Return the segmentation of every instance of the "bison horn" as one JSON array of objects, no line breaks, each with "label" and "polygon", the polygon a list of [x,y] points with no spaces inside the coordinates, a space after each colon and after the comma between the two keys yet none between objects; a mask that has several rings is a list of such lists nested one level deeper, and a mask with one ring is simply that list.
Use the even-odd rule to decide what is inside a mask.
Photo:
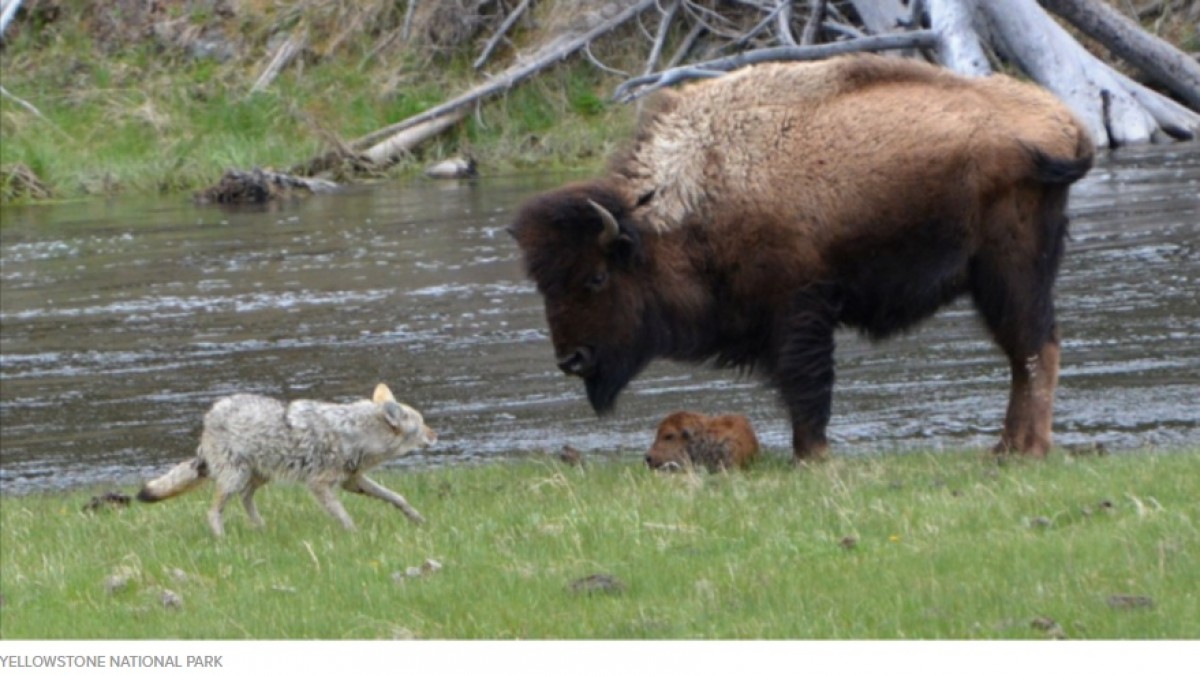
[{"label": "bison horn", "polygon": [[617,237],[619,233],[619,226],[615,217],[606,209],[593,200],[587,199],[588,203],[598,212],[604,224],[604,228],[599,237],[599,243],[602,248],[607,248]]}]

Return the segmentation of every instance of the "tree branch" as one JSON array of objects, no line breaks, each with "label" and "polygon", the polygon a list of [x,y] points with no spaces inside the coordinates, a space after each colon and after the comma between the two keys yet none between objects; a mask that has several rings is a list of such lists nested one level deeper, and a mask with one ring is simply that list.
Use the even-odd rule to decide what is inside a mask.
[{"label": "tree branch", "polygon": [[918,47],[931,48],[937,45],[937,35],[934,31],[925,30],[906,33],[896,33],[812,46],[778,47],[754,50],[728,57],[693,64],[627,80],[616,88],[612,99],[625,103],[632,101],[665,86],[696,77],[711,77],[713,73],[729,71],[752,64],[773,61],[816,60],[838,55],[863,51],[883,51]]},{"label": "tree branch", "polygon": [[516,22],[527,8],[531,5],[532,0],[522,0],[522,2],[508,15],[492,37],[489,39],[477,60],[472,65],[473,69],[478,70],[486,63],[492,52],[507,32]]},{"label": "tree branch", "polygon": [[643,74],[648,74],[654,71],[661,56],[661,53],[670,29],[670,26],[679,8],[680,0],[673,0],[666,11],[662,13],[656,37],[649,55],[647,59],[647,63]]}]

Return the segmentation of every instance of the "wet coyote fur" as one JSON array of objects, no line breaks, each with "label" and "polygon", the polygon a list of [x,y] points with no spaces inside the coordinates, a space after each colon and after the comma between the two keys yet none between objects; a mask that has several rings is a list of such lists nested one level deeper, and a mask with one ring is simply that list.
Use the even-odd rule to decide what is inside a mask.
[{"label": "wet coyote fur", "polygon": [[396,400],[387,385],[377,385],[372,399],[343,404],[306,400],[287,402],[252,394],[239,394],[219,399],[206,415],[196,458],[177,465],[166,474],[147,483],[136,497],[143,502],[153,502],[177,496],[212,478],[217,486],[214,501],[207,518],[215,535],[223,536],[222,512],[230,497],[239,494],[253,526],[260,527],[264,524],[253,500],[255,490],[274,478],[305,483],[322,506],[347,529],[354,529],[354,523],[333,491],[337,484],[348,491],[380,498],[399,508],[409,519],[420,524],[424,519],[404,498],[364,476],[374,466],[436,442],[436,433],[424,424],[421,413]]}]

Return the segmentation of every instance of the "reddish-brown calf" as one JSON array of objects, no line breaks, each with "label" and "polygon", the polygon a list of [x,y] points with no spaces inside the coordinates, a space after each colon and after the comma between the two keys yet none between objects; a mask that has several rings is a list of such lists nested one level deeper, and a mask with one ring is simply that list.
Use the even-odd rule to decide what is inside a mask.
[{"label": "reddish-brown calf", "polygon": [[711,417],[688,411],[679,411],[667,416],[659,425],[655,441],[644,458],[648,466],[655,469],[683,468],[690,465],[702,465],[712,472],[732,468],[746,468],[758,453],[759,443],[748,419],[741,415],[724,415]]}]

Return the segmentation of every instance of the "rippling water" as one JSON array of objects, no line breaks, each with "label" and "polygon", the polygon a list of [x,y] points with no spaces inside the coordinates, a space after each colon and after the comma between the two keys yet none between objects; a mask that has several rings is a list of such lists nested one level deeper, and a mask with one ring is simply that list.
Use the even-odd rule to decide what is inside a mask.
[{"label": "rippling water", "polygon": [[[521,200],[573,177],[539,176],[470,182],[385,185],[263,209],[198,208],[180,200],[94,202],[4,209],[0,237],[0,489],[7,493],[101,482],[134,482],[192,454],[203,413],[215,398],[237,391],[339,400],[368,396],[377,381],[389,382],[399,397],[423,410],[441,437],[438,446],[402,461],[423,464],[555,449],[568,442],[588,452],[633,452],[648,446],[658,419],[677,408],[748,413],[770,451],[790,454],[790,432],[773,393],[735,373],[658,362],[625,391],[614,415],[598,420],[586,405],[580,384],[557,373],[538,297],[521,275],[515,247],[503,229]],[[1064,349],[1055,430],[1059,444],[1103,443],[1115,449],[1146,445],[1200,446],[1200,144],[1122,151],[1104,160],[1072,194],[1072,238],[1057,291]],[[875,346],[841,334],[831,436],[837,453],[912,447],[986,447],[996,439],[1007,397],[1008,367],[963,301],[910,335]]]}]

